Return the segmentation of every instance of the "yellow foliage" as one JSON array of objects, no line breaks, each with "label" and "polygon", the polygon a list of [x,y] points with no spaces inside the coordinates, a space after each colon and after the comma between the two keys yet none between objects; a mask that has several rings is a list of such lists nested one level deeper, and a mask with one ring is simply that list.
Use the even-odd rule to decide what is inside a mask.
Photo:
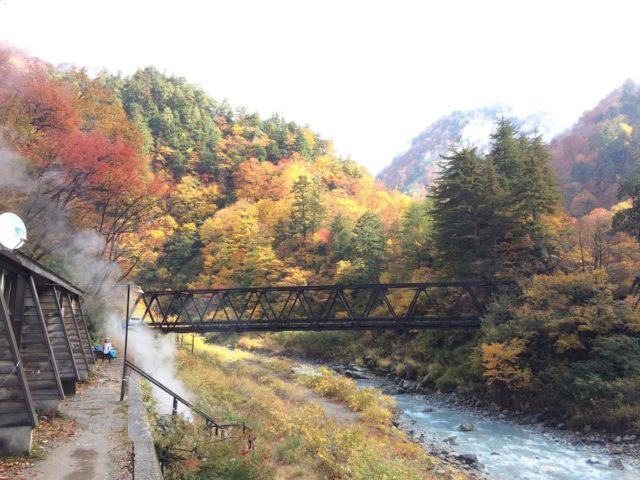
[{"label": "yellow foliage", "polygon": [[624,122],[620,122],[619,125],[619,126],[624,133],[628,136],[630,136],[631,135],[633,131],[633,127],[630,125]]},{"label": "yellow foliage", "polygon": [[343,278],[347,278],[351,274],[353,267],[350,261],[346,260],[339,260],[336,265],[336,273],[335,275],[337,279]]},{"label": "yellow foliage", "polygon": [[631,208],[632,204],[630,199],[629,199],[622,201],[612,206],[611,209],[612,213],[618,213],[616,212],[630,208]]},{"label": "yellow foliage", "polygon": [[315,136],[313,131],[307,128],[301,128],[301,132],[302,136],[310,148],[314,148],[316,140],[315,141]]},{"label": "yellow foliage", "polygon": [[177,216],[180,222],[184,222],[189,220],[205,218],[212,215],[217,209],[215,202],[220,195],[217,184],[203,185],[196,177],[189,175],[185,175],[180,180],[171,196],[172,210],[173,214]]},{"label": "yellow foliage", "polygon": [[523,339],[516,338],[505,342],[498,342],[481,345],[484,370],[483,374],[488,385],[501,384],[506,386],[510,389],[515,390],[524,387],[529,384],[531,377],[531,371],[527,368],[520,368],[518,365],[518,356],[526,349],[526,341]]},{"label": "yellow foliage", "polygon": [[358,203],[355,199],[348,197],[344,197],[336,199],[336,205],[342,215],[354,221],[358,219],[360,216],[366,212],[366,208],[362,204]]},{"label": "yellow foliage", "polygon": [[559,336],[554,345],[555,350],[559,353],[564,353],[569,351],[582,350],[586,348],[578,336],[574,333],[567,334],[563,334]]}]

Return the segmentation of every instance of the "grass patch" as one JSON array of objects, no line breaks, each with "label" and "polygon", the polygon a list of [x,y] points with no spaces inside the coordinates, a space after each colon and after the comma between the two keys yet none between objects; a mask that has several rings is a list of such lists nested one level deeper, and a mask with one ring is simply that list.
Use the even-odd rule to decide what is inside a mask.
[{"label": "grass patch", "polygon": [[326,368],[320,368],[318,376],[304,376],[304,382],[322,396],[340,401],[354,411],[362,413],[365,420],[378,426],[388,426],[395,412],[395,401],[390,397],[373,388],[359,389],[355,381],[338,374]]},{"label": "grass patch", "polygon": [[[176,463],[184,470],[173,469],[176,476],[166,478],[231,478],[262,479],[281,478],[374,480],[379,479],[400,479],[467,478],[460,474],[456,474],[425,453],[419,446],[407,441],[401,433],[389,426],[391,407],[381,394],[370,391],[358,391],[353,381],[327,371],[316,377],[316,386],[307,385],[311,380],[294,376],[291,372],[292,362],[202,343],[195,350],[195,356],[183,351],[178,354],[179,371],[188,372],[183,378],[193,392],[198,392],[198,405],[221,422],[243,421],[252,426],[257,439],[255,452],[246,452],[242,443],[224,442],[222,447],[212,443],[209,448],[218,449],[243,467],[238,470],[225,470],[225,477],[194,453]],[[325,416],[324,412],[309,396],[310,387],[318,393],[343,403],[353,410],[361,412],[366,421],[350,424],[339,423]],[[216,452],[203,454],[199,445],[196,451],[204,458],[218,458]],[[432,472],[436,465],[449,473],[436,475]]]}]

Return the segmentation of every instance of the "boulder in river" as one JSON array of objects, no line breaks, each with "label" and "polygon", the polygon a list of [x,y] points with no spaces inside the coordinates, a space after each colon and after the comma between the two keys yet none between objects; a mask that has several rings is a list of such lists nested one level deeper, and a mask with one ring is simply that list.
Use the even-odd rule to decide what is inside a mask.
[{"label": "boulder in river", "polygon": [[409,380],[415,380],[417,377],[417,372],[416,368],[410,365],[405,365],[404,372],[404,378],[405,378]]},{"label": "boulder in river", "polygon": [[476,429],[475,428],[474,424],[470,423],[462,423],[458,426],[458,430],[464,432],[473,431]]},{"label": "boulder in river", "polygon": [[617,458],[616,458],[609,461],[608,466],[611,468],[619,469],[620,470],[624,470],[624,465],[621,459]]},{"label": "boulder in river", "polygon": [[459,460],[471,466],[476,466],[478,463],[478,459],[477,455],[473,454],[460,454],[459,456]]}]

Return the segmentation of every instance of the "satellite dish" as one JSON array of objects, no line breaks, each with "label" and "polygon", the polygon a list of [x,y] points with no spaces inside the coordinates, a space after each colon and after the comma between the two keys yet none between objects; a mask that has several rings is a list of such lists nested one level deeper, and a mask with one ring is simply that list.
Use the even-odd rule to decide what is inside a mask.
[{"label": "satellite dish", "polygon": [[15,250],[21,247],[27,239],[26,227],[22,219],[13,213],[7,212],[0,214],[0,244],[6,248],[11,250]]}]

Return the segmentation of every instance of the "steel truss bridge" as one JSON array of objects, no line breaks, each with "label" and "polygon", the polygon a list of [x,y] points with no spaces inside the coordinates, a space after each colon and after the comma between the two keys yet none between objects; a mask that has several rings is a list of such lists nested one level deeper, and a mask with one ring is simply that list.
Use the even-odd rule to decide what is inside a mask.
[{"label": "steel truss bridge", "polygon": [[510,282],[452,281],[442,282],[307,286],[152,291],[141,293],[134,304],[134,311],[144,309],[142,320],[146,325],[165,332],[186,333],[271,331],[383,330],[430,329],[474,329],[480,327],[480,319],[491,296],[502,290],[513,290],[516,285]]}]

